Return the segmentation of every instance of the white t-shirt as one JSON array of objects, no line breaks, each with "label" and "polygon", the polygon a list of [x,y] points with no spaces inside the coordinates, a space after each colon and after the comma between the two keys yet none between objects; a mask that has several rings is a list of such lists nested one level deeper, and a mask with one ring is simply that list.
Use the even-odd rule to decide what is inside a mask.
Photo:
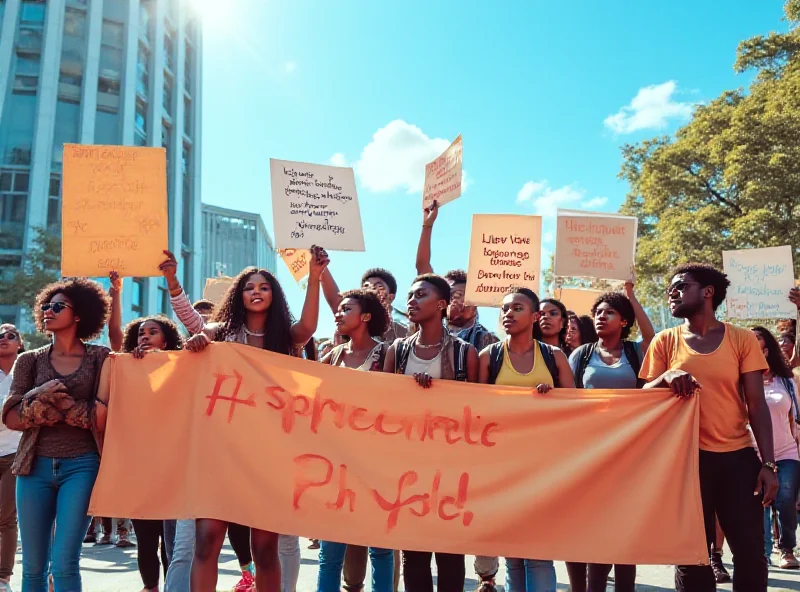
[{"label": "white t-shirt", "polygon": [[[5,456],[16,453],[22,434],[22,432],[7,429],[4,424],[0,423],[0,456]],[[13,368],[12,372],[7,375],[0,369],[0,402],[4,402],[9,393],[13,375]]]},{"label": "white t-shirt", "polygon": [[416,356],[412,348],[410,352],[405,371],[405,375],[423,374],[427,374],[434,379],[440,379],[442,375],[441,364],[441,350],[436,357],[430,360],[424,360]]},{"label": "white t-shirt", "polygon": [[772,423],[774,449],[776,461],[783,460],[800,460],[798,453],[798,446],[791,429],[790,414],[794,414],[791,398],[783,381],[776,376],[770,383],[765,385],[765,398],[770,412]]}]

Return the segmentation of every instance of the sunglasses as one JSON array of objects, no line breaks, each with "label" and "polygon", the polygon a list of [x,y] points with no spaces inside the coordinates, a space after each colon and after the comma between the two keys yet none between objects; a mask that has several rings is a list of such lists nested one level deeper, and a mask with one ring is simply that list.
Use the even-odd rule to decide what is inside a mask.
[{"label": "sunglasses", "polygon": [[696,282],[688,282],[682,281],[671,285],[666,288],[666,295],[669,296],[673,291],[677,291],[683,294],[689,286],[694,285],[702,285]]},{"label": "sunglasses", "polygon": [[19,339],[19,335],[16,333],[11,331],[7,331],[7,332],[0,333],[0,340],[7,339],[5,340],[11,341],[15,341]]},{"label": "sunglasses", "polygon": [[56,302],[54,303],[46,303],[41,306],[41,311],[46,312],[52,310],[55,315],[60,314],[61,311],[67,308],[72,308],[72,305],[62,302]]}]

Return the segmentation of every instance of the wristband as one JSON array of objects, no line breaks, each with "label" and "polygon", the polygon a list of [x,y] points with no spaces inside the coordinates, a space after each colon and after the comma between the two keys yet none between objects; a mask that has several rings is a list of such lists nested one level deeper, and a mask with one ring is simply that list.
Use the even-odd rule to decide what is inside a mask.
[{"label": "wristband", "polygon": [[764,462],[762,466],[772,471],[776,474],[778,473],[778,469],[777,465],[773,462]]}]

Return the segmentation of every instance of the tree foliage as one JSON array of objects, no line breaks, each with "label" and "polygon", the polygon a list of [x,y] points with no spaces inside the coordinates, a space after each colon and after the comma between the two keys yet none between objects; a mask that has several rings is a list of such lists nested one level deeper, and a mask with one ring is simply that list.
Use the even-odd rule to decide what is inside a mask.
[{"label": "tree foliage", "polygon": [[800,266],[800,151],[800,0],[791,0],[785,4],[786,17],[791,24],[788,32],[752,38],[740,43],[735,68],[738,72],[755,69],[758,75],[748,90],[727,91],[710,103],[696,107],[692,120],[672,137],[659,137],[623,147],[623,163],[619,177],[629,182],[630,190],[621,212],[639,217],[637,268],[640,284],[650,304],[661,303],[668,270],[675,265],[689,260],[721,265],[721,251],[794,244],[796,272]]}]

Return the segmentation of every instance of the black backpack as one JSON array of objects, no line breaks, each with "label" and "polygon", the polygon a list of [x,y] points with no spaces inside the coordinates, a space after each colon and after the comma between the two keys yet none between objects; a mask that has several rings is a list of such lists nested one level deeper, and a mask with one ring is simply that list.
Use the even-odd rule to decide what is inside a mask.
[{"label": "black backpack", "polygon": [[[584,388],[583,376],[592,356],[595,353],[597,342],[583,345],[575,351],[579,354],[578,364],[575,374],[575,380],[576,388]],[[647,382],[639,377],[639,373],[641,366],[641,362],[633,342],[625,340],[623,340],[623,352],[636,376],[637,384],[637,388],[642,388]]]},{"label": "black backpack", "polygon": [[[467,381],[467,353],[469,349],[469,344],[459,338],[454,338],[454,352],[455,380],[465,382]],[[395,342],[396,347],[395,356],[395,373],[400,374],[404,374],[412,347],[407,340],[402,339]]]},{"label": "black backpack", "polygon": [[[495,384],[498,375],[502,367],[504,356],[504,341],[500,341],[489,346],[489,384]],[[555,348],[542,342],[537,341],[543,358],[547,368],[551,375],[555,386],[559,385],[559,372],[555,357]]]}]

